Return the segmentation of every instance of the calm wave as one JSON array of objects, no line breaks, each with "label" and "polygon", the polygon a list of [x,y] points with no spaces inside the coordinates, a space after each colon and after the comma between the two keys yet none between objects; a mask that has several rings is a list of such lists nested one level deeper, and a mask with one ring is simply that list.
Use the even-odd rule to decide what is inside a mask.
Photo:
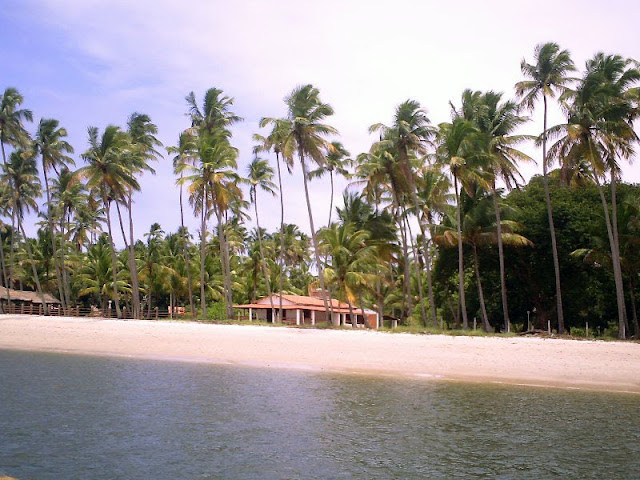
[{"label": "calm wave", "polygon": [[640,398],[636,396],[511,387],[481,386],[265,369],[56,354],[0,351],[0,473],[21,479],[187,479],[410,478],[640,478]]}]

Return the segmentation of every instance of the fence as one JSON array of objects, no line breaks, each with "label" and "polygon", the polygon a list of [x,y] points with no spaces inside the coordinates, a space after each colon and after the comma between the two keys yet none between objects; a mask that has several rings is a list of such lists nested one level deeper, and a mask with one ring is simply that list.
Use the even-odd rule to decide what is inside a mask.
[{"label": "fence", "polygon": [[[99,309],[95,307],[63,307],[56,305],[48,305],[48,315],[53,316],[92,317],[111,318],[117,317],[115,308],[111,308]],[[183,307],[178,307],[173,313],[167,308],[163,309],[156,307],[150,310],[145,309],[138,318],[152,320],[175,318],[191,318],[190,314],[186,313]],[[44,315],[44,310],[41,304],[25,304],[27,303],[18,304],[14,303],[10,305],[3,305],[4,312],[8,314],[39,315]],[[132,311],[123,306],[121,313],[123,318],[133,318]]]}]

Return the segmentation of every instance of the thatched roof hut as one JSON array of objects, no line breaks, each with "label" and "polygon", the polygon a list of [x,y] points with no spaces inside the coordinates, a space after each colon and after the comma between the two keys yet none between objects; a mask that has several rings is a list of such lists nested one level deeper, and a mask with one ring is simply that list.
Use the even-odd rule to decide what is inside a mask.
[{"label": "thatched roof hut", "polygon": [[[0,300],[8,301],[10,294],[11,301],[21,302],[25,303],[42,304],[42,300],[38,292],[28,291],[21,291],[0,286]],[[60,301],[50,294],[44,293],[45,304],[60,304]]]}]

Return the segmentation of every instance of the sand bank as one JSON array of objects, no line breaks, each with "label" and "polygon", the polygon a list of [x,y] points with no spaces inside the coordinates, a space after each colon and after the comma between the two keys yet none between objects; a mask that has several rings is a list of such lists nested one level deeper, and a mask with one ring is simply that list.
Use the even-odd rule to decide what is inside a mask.
[{"label": "sand bank", "polygon": [[623,342],[581,341],[534,338],[463,337],[459,336],[394,334],[370,331],[318,330],[253,326],[215,325],[195,323],[0,315],[0,349],[14,349],[175,360],[281,368],[293,368],[332,372],[342,372],[491,383],[499,383],[635,393],[640,395],[640,344]]}]

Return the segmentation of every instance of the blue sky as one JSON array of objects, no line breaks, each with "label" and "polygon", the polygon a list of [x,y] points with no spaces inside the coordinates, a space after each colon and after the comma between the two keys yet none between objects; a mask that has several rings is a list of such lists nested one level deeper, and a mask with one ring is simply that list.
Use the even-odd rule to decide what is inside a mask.
[{"label": "blue sky", "polygon": [[[532,60],[535,44],[553,40],[570,51],[579,69],[597,50],[640,59],[637,23],[640,8],[623,1],[540,1],[533,3],[506,1],[460,1],[454,2],[400,1],[193,1],[5,0],[0,15],[1,88],[16,86],[25,97],[25,107],[33,111],[36,122],[43,117],[56,117],[67,130],[79,165],[81,153],[87,149],[87,126],[124,125],[132,112],[146,112],[159,127],[159,137],[166,146],[175,144],[180,131],[187,127],[185,95],[193,90],[200,100],[206,89],[216,86],[235,99],[235,112],[246,120],[233,128],[233,144],[240,149],[239,166],[242,174],[251,158],[251,134],[258,132],[259,117],[285,115],[283,99],[297,84],[312,83],[320,89],[322,99],[334,107],[336,114],[328,121],[342,133],[339,139],[354,156],[368,149],[374,139],[366,132],[371,123],[389,123],[396,105],[409,98],[422,102],[434,124],[449,120],[449,101],[457,103],[464,88],[501,91],[512,97],[514,83],[520,80],[520,59]],[[135,202],[136,235],[140,237],[157,220],[168,233],[179,226],[178,192],[168,156],[155,164],[156,176],[145,175]],[[309,231],[301,177],[298,168],[285,179],[286,221]],[[325,179],[312,182],[312,199],[317,226],[325,223],[328,216],[329,181]],[[262,195],[261,224],[270,230],[277,228],[279,217],[278,201]],[[540,109],[521,133],[537,134],[542,130]],[[640,168],[625,167],[625,180],[640,182]],[[187,214],[187,224],[194,233],[198,228],[196,219]],[[522,168],[527,177],[540,170],[538,166]],[[337,181],[337,203],[347,182]],[[558,111],[552,111],[551,124],[562,121]],[[536,159],[541,154],[531,146],[524,149]]]}]

